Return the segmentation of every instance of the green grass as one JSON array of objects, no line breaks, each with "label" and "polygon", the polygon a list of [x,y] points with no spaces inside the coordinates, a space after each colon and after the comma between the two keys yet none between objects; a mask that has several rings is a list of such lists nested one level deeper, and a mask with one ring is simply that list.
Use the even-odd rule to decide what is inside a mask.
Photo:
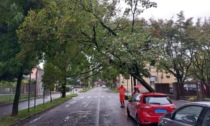
[{"label": "green grass", "polygon": [[44,104],[41,104],[37,106],[35,107],[37,108],[30,108],[30,110],[29,114],[27,109],[19,111],[19,115],[13,117],[9,116],[8,116],[1,118],[0,119],[0,126],[9,126],[25,118],[35,114],[43,111],[47,109],[51,108],[68,100],[72,98],[72,97],[76,97],[78,95],[76,94],[70,94],[72,95],[68,95],[64,98],[60,98],[56,99],[51,102],[48,102],[43,105]]},{"label": "green grass", "polygon": [[130,95],[126,96],[128,97],[128,101],[129,100],[133,97]]},{"label": "green grass", "polygon": [[118,90],[115,88],[113,88],[109,87],[110,90],[116,93],[118,93]]},{"label": "green grass", "polygon": [[79,92],[83,93],[81,92],[86,92],[92,89],[90,88],[84,88],[83,90],[79,91]]}]

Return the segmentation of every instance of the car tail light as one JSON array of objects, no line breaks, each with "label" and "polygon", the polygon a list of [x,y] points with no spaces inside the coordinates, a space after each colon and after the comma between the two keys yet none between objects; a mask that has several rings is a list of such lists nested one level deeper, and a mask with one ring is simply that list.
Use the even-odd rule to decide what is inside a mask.
[{"label": "car tail light", "polygon": [[140,108],[143,108],[148,109],[152,107],[148,106],[140,106]]}]

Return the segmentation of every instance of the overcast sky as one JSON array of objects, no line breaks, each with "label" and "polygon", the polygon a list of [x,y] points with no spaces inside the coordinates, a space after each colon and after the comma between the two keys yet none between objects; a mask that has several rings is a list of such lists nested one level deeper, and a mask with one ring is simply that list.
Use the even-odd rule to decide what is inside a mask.
[{"label": "overcast sky", "polygon": [[156,2],[157,2],[158,6],[157,8],[151,8],[145,11],[141,16],[147,19],[153,17],[151,18],[159,19],[157,18],[165,19],[169,19],[174,16],[175,18],[176,16],[176,14],[180,12],[182,9],[184,12],[184,14],[186,18],[193,17],[196,19],[200,17],[201,18],[209,18],[210,16],[210,0],[150,0]]}]

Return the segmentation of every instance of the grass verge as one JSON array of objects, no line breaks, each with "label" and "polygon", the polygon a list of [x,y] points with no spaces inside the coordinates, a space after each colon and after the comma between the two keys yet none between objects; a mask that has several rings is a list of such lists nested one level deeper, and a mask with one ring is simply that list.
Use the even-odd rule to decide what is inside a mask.
[{"label": "grass verge", "polygon": [[64,102],[72,98],[72,97],[76,97],[78,95],[76,94],[70,94],[72,95],[68,95],[64,98],[60,98],[56,99],[51,102],[48,102],[43,105],[44,104],[37,105],[36,108],[30,108],[30,112],[29,113],[27,109],[23,110],[21,110],[19,111],[19,115],[13,117],[9,116],[7,116],[0,118],[0,126],[9,126],[15,123],[24,119],[26,119],[26,118],[38,113],[51,108]]},{"label": "grass verge", "polygon": [[83,93],[81,92],[86,92],[92,89],[90,88],[84,88],[83,90],[79,91],[79,92]]},{"label": "grass verge", "polygon": [[116,93],[118,93],[118,90],[115,88],[113,88],[109,87],[110,90]]}]

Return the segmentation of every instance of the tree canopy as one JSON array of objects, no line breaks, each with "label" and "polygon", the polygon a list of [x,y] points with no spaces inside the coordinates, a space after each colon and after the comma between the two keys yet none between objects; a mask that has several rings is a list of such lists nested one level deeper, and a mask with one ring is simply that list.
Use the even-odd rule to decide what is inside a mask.
[{"label": "tree canopy", "polygon": [[14,113],[17,114],[17,104],[19,100],[20,87],[23,74],[29,73],[31,69],[42,61],[46,63],[44,68],[45,72],[43,82],[49,87],[57,81],[61,83],[63,89],[62,96],[65,97],[66,78],[77,77],[85,80],[91,76],[100,77],[108,81],[114,80],[118,75],[122,75],[127,78],[131,76],[138,80],[146,88],[153,93],[154,89],[144,80],[144,77],[150,78],[150,71],[149,66],[153,65],[159,69],[171,73],[176,77],[177,81],[183,83],[187,78],[192,78],[204,80],[209,80],[209,68],[208,61],[210,61],[209,52],[209,20],[206,19],[202,24],[199,19],[196,23],[193,23],[192,18],[186,19],[183,12],[179,12],[177,20],[158,20],[150,19],[152,20],[139,19],[139,15],[151,7],[157,7],[157,4],[148,0],[135,0],[137,1],[127,0],[123,1],[127,4],[122,16],[117,16],[118,12],[118,1],[102,0],[104,1],[94,0],[53,0],[43,1],[32,0],[24,1],[26,0],[15,1],[9,0],[1,3],[0,28],[0,42],[2,46],[0,48],[2,52],[0,55],[0,80],[10,80],[17,77],[17,84]]}]

